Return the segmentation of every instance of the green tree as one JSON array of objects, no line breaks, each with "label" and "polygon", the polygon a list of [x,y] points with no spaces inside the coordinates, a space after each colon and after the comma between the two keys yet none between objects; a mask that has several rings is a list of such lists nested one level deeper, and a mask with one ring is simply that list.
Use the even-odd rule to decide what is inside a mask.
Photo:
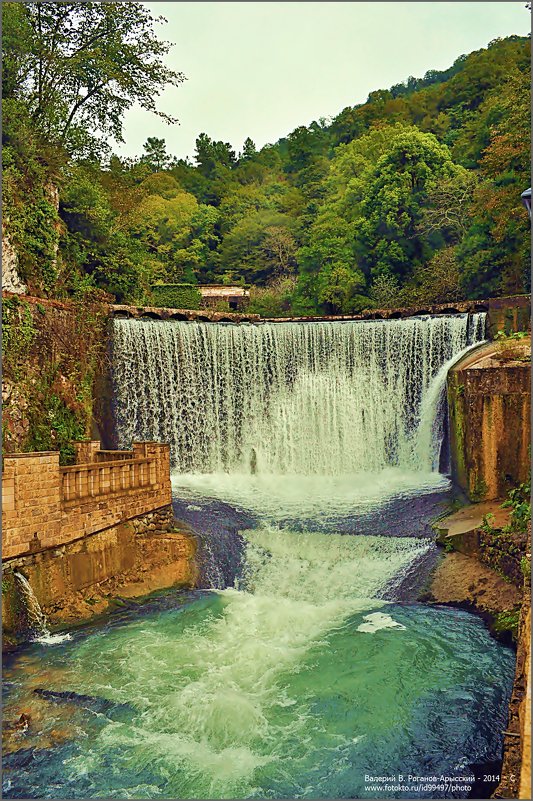
[{"label": "green tree", "polygon": [[112,293],[120,301],[142,301],[148,285],[148,277],[142,251],[124,229],[120,218],[111,208],[108,197],[99,180],[97,170],[90,167],[77,167],[63,188],[60,204],[60,214],[65,226],[60,241],[60,255],[64,264],[62,282],[73,289],[94,286]]},{"label": "green tree", "polygon": [[414,129],[401,125],[394,125],[373,129],[358,139],[337,148],[324,184],[323,200],[307,231],[302,233],[303,245],[298,254],[301,273],[310,275],[308,279],[299,282],[299,289],[307,291],[318,306],[328,302],[331,308],[335,303],[333,296],[337,298],[336,308],[348,311],[350,304],[347,296],[340,296],[338,287],[340,276],[344,276],[351,291],[358,296],[354,306],[368,305],[368,298],[364,303],[361,297],[367,294],[366,277],[362,269],[364,250],[360,243],[363,222],[363,203],[376,166],[398,135]]},{"label": "green tree", "polygon": [[144,153],[141,157],[141,162],[146,163],[153,172],[158,172],[170,166],[171,159],[166,150],[166,144],[165,139],[161,139],[156,137],[148,137],[143,146]]},{"label": "green tree", "polygon": [[294,237],[291,230],[292,222],[288,216],[271,210],[259,210],[252,214],[242,217],[224,238],[221,247],[220,269],[224,271],[236,271],[247,282],[263,286],[276,277],[292,273],[296,248]]},{"label": "green tree", "polygon": [[202,175],[211,178],[215,177],[217,167],[225,167],[230,168],[236,163],[236,156],[231,144],[213,140],[206,134],[202,132],[196,140],[196,146],[195,159]]},{"label": "green tree", "polygon": [[356,313],[367,304],[367,300],[358,294],[359,290],[364,286],[364,276],[360,272],[348,269],[342,266],[335,266],[321,272],[321,285],[318,292],[318,302],[325,304],[327,312],[336,313]]},{"label": "green tree", "polygon": [[9,96],[25,101],[32,122],[47,140],[63,145],[71,152],[83,150],[91,136],[105,137],[112,136],[121,141],[123,114],[135,103],[170,122],[176,121],[173,117],[157,109],[156,101],[161,90],[167,85],[179,85],[184,79],[183,75],[166,67],[162,59],[171,45],[158,39],[153,30],[154,22],[164,21],[162,17],[154,18],[141,2],[89,2],[79,3],[57,2],[37,2],[3,3],[4,42],[8,67],[6,81]]},{"label": "green tree", "polygon": [[257,151],[255,144],[251,138],[247,137],[244,142],[243,149],[240,159],[242,161],[246,161],[256,157]]},{"label": "green tree", "polygon": [[233,191],[228,191],[221,201],[219,206],[220,218],[220,230],[223,235],[227,234],[241,219],[258,211],[263,210],[275,211],[275,206],[263,187],[259,187],[254,184],[249,185],[239,186]]},{"label": "green tree", "polygon": [[427,204],[422,209],[421,217],[417,227],[417,232],[421,235],[428,237],[438,234],[447,242],[457,243],[465,235],[470,223],[470,215],[475,189],[479,182],[476,174],[458,166],[452,177],[442,179],[433,188],[428,191]]},{"label": "green tree", "polygon": [[1,9],[2,17],[2,95],[3,99],[15,98],[17,92],[27,79],[30,72],[32,59],[31,48],[33,33],[29,18],[24,4],[17,2],[4,2]]},{"label": "green tree", "polygon": [[398,279],[394,276],[388,273],[382,273],[374,279],[370,292],[370,297],[373,307],[380,309],[394,308],[402,305],[401,290]]},{"label": "green tree", "polygon": [[250,302],[247,310],[251,313],[259,314],[263,317],[286,317],[292,315],[292,304],[295,287],[295,279],[291,277],[280,278],[280,277],[269,282],[268,286],[262,287],[252,287],[250,290]]},{"label": "green tree", "polygon": [[440,144],[434,135],[414,130],[400,134],[393,139],[385,155],[380,158],[368,180],[364,198],[361,204],[362,216],[358,237],[361,261],[374,279],[381,274],[394,274],[401,280],[409,276],[416,264],[422,263],[431,257],[432,249],[427,239],[418,233],[423,208],[427,204],[429,192],[437,188],[440,182],[452,178],[459,170],[452,161],[449,149],[444,145]]},{"label": "green tree", "polygon": [[460,283],[460,272],[457,257],[457,248],[453,244],[437,251],[428,263],[416,266],[411,281],[397,294],[396,305],[427,305],[453,302],[461,299],[463,294]]},{"label": "green tree", "polygon": [[470,225],[458,248],[462,287],[469,297],[484,297],[499,293],[508,294],[527,291],[529,287],[530,239],[529,223],[520,199],[520,194],[530,183],[530,154],[529,73],[514,72],[501,87],[489,97],[485,104],[490,107],[492,121],[489,144],[483,152],[480,167],[482,180],[475,190],[470,210]]},{"label": "green tree", "polygon": [[216,209],[198,203],[193,195],[183,191],[170,175],[162,173],[153,175],[146,179],[141,186],[147,194],[130,215],[128,223],[130,233],[140,244],[147,254],[151,280],[159,280],[165,283],[181,282],[196,282],[199,271],[208,269],[211,251],[219,244],[214,229],[219,215]]}]

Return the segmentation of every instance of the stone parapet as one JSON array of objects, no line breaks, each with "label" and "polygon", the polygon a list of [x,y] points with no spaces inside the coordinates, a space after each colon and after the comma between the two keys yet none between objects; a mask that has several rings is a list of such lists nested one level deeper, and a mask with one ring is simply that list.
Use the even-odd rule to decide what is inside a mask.
[{"label": "stone parapet", "polygon": [[124,305],[112,304],[109,308],[111,317],[118,318],[130,318],[168,320],[196,322],[230,322],[234,323],[249,322],[261,322],[260,315],[241,312],[221,312],[208,308],[203,308],[199,310],[167,308],[163,307],[139,307]]},{"label": "stone parapet", "polygon": [[530,329],[530,295],[474,300],[461,300],[446,303],[382,309],[366,309],[357,314],[333,315],[321,315],[294,317],[263,318],[256,314],[251,314],[243,310],[239,312],[220,312],[210,309],[190,310],[154,307],[140,307],[114,304],[109,306],[111,317],[209,322],[249,322],[257,324],[267,323],[345,321],[378,320],[393,320],[425,315],[441,315],[486,312],[489,336],[494,336],[500,330],[508,333]]},{"label": "stone parapet", "polygon": [[4,560],[60,546],[168,505],[171,501],[170,464],[170,450],[168,445],[156,443],[135,443],[131,452],[119,452],[116,459],[109,458],[111,452],[99,452],[100,442],[76,443],[77,457],[88,460],[68,467],[60,467],[58,452],[13,454],[4,457],[2,497],[3,544],[1,556]]},{"label": "stone parapet", "polygon": [[[509,332],[531,330],[531,298],[530,294],[473,300],[461,300],[445,303],[381,309],[366,309],[357,314],[333,315],[318,315],[282,318],[268,318],[242,310],[236,311],[221,312],[208,308],[196,310],[148,306],[143,307],[105,302],[108,315],[112,318],[150,319],[207,322],[226,322],[237,323],[248,322],[256,324],[264,323],[345,321],[373,320],[377,319],[392,320],[422,315],[442,315],[464,313],[487,312],[487,329],[490,337],[494,337],[498,331]],[[25,295],[26,302],[60,310],[71,311],[71,306],[65,302]],[[13,292],[3,290],[2,297],[10,297]]]}]

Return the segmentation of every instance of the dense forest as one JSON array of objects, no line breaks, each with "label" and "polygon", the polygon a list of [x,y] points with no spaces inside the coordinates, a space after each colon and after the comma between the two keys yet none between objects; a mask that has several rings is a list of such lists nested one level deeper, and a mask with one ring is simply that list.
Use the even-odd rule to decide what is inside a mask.
[{"label": "dense forest", "polygon": [[124,112],[136,102],[174,124],[176,120],[156,108],[157,95],[168,84],[179,85],[185,77],[164,66],[169,44],[156,39],[151,13],[139,3],[6,3],[2,4],[4,69],[3,80],[4,231],[18,254],[20,276],[32,294],[58,298],[113,297],[122,302],[151,302],[154,284],[234,283],[251,285],[251,309],[266,315],[353,312],[366,308],[478,298],[529,291],[529,223],[519,195],[529,186],[530,108],[530,38],[515,36],[495,40],[484,49],[459,57],[451,67],[371,93],[365,103],[344,109],[332,120],[319,119],[258,150],[249,137],[241,151],[202,132],[198,135],[194,162],[173,157],[164,140],[150,135],[137,159],[122,160],[110,151],[108,139],[121,140]]}]

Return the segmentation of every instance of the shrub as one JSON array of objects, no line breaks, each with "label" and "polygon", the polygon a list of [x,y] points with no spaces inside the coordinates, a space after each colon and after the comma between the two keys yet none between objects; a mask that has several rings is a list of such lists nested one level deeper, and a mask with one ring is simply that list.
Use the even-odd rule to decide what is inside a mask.
[{"label": "shrub", "polygon": [[530,482],[520,484],[511,490],[508,495],[508,499],[502,504],[502,508],[507,508],[511,509],[509,525],[506,527],[513,531],[517,531],[523,533],[527,531],[531,518],[531,514],[530,495],[531,491]]},{"label": "shrub", "polygon": [[62,465],[72,461],[74,454],[72,441],[82,439],[90,435],[94,398],[93,387],[96,375],[101,374],[106,356],[106,332],[107,316],[105,307],[89,296],[85,296],[61,309],[43,304],[32,305],[22,298],[13,297],[4,301],[3,310],[4,382],[6,394],[3,412],[3,452],[59,450]]},{"label": "shrub", "polygon": [[152,300],[153,306],[180,309],[200,309],[201,295],[197,287],[192,284],[161,284],[151,286]]},{"label": "shrub", "polygon": [[495,616],[494,623],[494,631],[500,634],[507,632],[511,634],[513,639],[516,641],[519,626],[520,616],[520,610],[515,609],[499,613]]},{"label": "shrub", "polygon": [[291,278],[281,278],[275,280],[265,287],[252,287],[250,290],[250,301],[247,310],[250,313],[258,314],[263,317],[285,317],[291,315],[292,299],[295,287],[295,281]]}]

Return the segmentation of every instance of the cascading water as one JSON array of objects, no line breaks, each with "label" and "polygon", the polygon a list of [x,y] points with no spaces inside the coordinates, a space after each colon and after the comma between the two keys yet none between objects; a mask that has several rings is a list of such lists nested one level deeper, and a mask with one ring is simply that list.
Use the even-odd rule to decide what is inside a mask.
[{"label": "cascading water", "polygon": [[[326,522],[339,530],[360,531],[358,524],[341,524],[340,517],[360,515],[398,494],[431,492],[447,484],[439,469],[445,419],[444,390],[448,366],[467,348],[484,339],[485,313],[384,321],[236,325],[127,320],[115,320],[113,326],[113,372],[118,437],[121,447],[130,447],[132,440],[153,439],[171,443],[176,497],[182,500],[216,499],[276,523],[316,527]],[[217,540],[207,543],[208,550],[216,546]]]},{"label": "cascading water", "polygon": [[[70,737],[28,760],[11,753],[4,762],[5,797],[105,798],[229,799],[412,798],[411,794],[369,787],[364,775],[469,775],[469,765],[492,759],[500,747],[512,672],[513,654],[490,638],[480,619],[462,611],[386,602],[383,598],[390,580],[430,547],[429,541],[412,538],[346,536],[281,530],[268,526],[244,533],[246,568],[238,587],[183,600],[174,594],[174,605],[155,601],[120,621],[47,651],[31,664],[30,688],[19,686],[6,713],[23,708],[35,715],[32,704],[43,703],[31,688],[47,686],[58,696],[78,698],[69,708]],[[58,737],[66,723],[61,706],[49,702],[41,715]],[[419,798],[465,798],[465,792],[420,790]],[[20,675],[9,670],[6,679],[11,682]],[[106,711],[95,715],[90,706]]]},{"label": "cascading water", "polygon": [[446,373],[440,369],[467,347],[484,338],[484,314],[468,315],[411,318],[406,320],[341,323],[234,325],[115,320],[113,326],[113,370],[119,445],[128,448],[134,440],[151,439],[170,443],[175,467],[178,473],[209,473],[336,476],[377,471],[393,465],[418,470],[438,470],[438,451],[442,436],[442,415],[435,414]]},{"label": "cascading water", "polygon": [[42,610],[37,598],[27,578],[20,572],[14,570],[14,576],[20,588],[24,601],[28,631],[33,640],[39,642],[46,644],[52,644],[62,642],[71,638],[69,634],[51,634],[46,616]]},{"label": "cascading water", "polygon": [[43,612],[27,578],[19,572],[15,571],[14,576],[20,588],[25,601],[26,614],[29,630],[35,636],[49,636],[50,632],[48,628],[46,617]]},{"label": "cascading water", "polygon": [[[364,775],[467,775],[471,767],[498,759],[512,679],[513,655],[490,637],[481,620],[465,612],[412,603],[436,548],[425,535],[427,522],[447,491],[448,483],[438,472],[444,425],[443,393],[448,367],[461,353],[484,337],[484,315],[422,318],[391,322],[234,325],[118,320],[113,323],[113,373],[120,444],[128,448],[133,440],[152,439],[170,442],[175,470],[176,509],[205,537],[214,563],[206,585],[218,591],[168,592],[100,627],[42,654],[28,685],[16,665],[10,673],[12,709],[33,708],[35,686],[67,691],[74,730],[61,743],[29,761],[8,760],[6,797],[111,798],[223,799],[400,798],[411,794],[369,785]],[[416,790],[416,798],[465,797],[464,791]],[[55,732],[63,725],[60,711],[49,702],[43,715]],[[83,707],[84,699],[105,712],[96,715]],[[240,561],[241,570],[232,570],[227,555]]]}]

